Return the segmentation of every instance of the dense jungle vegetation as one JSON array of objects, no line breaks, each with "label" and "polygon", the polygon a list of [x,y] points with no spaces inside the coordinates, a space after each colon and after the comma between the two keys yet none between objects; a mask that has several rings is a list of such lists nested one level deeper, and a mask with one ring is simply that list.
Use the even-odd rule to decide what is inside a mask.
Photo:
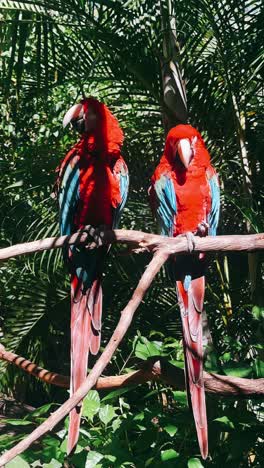
[{"label": "dense jungle vegetation", "polygon": [[[151,175],[162,153],[165,137],[162,65],[178,60],[186,87],[189,122],[201,131],[221,179],[221,214],[219,234],[242,234],[263,232],[264,128],[263,120],[264,34],[264,6],[260,0],[56,0],[16,1],[1,0],[1,57],[0,80],[2,85],[0,135],[1,141],[0,168],[1,248],[22,242],[58,235],[58,203],[51,195],[55,179],[55,168],[79,136],[72,130],[61,128],[65,111],[85,94],[94,96],[106,103],[119,120],[125,134],[123,154],[129,167],[131,178],[128,201],[121,222],[122,228],[156,232],[156,226],[149,207],[147,191]],[[81,433],[76,453],[70,459],[66,458],[67,420],[6,466],[10,467],[138,467],[262,467],[264,458],[263,407],[260,400],[216,397],[207,395],[210,457],[205,462],[200,457],[192,415],[188,407],[185,393],[159,383],[146,384],[109,392],[90,391],[85,400]],[[70,292],[68,273],[60,249],[9,260],[1,265],[0,286],[0,311],[1,342],[6,348],[50,370],[69,375]],[[208,274],[205,305],[212,341],[206,352],[205,369],[221,374],[256,379],[264,376],[264,360],[262,343],[264,306],[263,273],[263,254],[213,254]],[[174,287],[164,269],[158,276],[141,305],[124,341],[106,371],[106,375],[119,375],[136,368],[150,356],[163,355],[177,367],[183,367],[180,320]],[[0,384],[1,399],[0,450],[5,451],[29,433],[69,396],[67,391],[44,383],[1,361]],[[103,284],[104,298],[102,351],[112,333],[122,310],[130,298],[150,258],[148,254],[126,255],[120,247],[113,247],[108,258]]]}]

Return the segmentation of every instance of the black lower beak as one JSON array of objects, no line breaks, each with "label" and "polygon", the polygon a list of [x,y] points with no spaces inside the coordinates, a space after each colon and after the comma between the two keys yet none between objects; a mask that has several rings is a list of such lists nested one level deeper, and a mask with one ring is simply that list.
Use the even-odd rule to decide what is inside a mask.
[{"label": "black lower beak", "polygon": [[84,117],[81,117],[77,119],[73,119],[71,122],[72,126],[74,129],[75,130],[82,134],[83,133],[85,132],[85,122],[83,118]]}]

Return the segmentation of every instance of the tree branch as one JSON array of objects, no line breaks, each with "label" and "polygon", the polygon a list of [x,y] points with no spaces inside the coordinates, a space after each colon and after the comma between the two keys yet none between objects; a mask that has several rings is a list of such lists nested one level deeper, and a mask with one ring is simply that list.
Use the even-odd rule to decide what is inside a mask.
[{"label": "tree branch", "polygon": [[[81,231],[70,236],[64,236],[48,238],[41,240],[19,244],[6,248],[0,249],[0,260],[2,262],[20,255],[27,255],[45,250],[55,249],[71,245],[83,245],[88,244],[87,248],[95,248],[99,245],[107,245],[116,243],[127,244],[131,246],[131,250],[139,251],[148,251],[153,252],[161,248],[166,249],[168,255],[190,252],[187,239],[184,235],[173,238],[131,230],[111,230],[99,231],[88,225],[85,230]],[[249,252],[260,250],[264,250],[264,233],[260,234],[248,235],[209,236],[202,238],[195,236],[194,252],[248,251]]]},{"label": "tree branch", "polygon": [[59,374],[47,370],[38,366],[34,363],[27,359],[12,352],[6,350],[3,345],[0,344],[0,359],[16,366],[28,373],[38,378],[48,384],[52,384],[61,387],[65,388],[69,388],[69,377],[64,375]]},{"label": "tree branch", "polygon": [[151,261],[144,272],[130,301],[121,313],[121,317],[115,330],[105,349],[86,379],[76,392],[57,410],[42,424],[23,440],[10,450],[9,450],[0,457],[0,466],[2,467],[16,456],[27,449],[32,443],[52,429],[83,399],[91,388],[94,387],[99,377],[111,359],[119,344],[123,338],[129,327],[133,318],[134,314],[155,277],[169,256],[164,250],[160,250],[159,252],[155,253]]},{"label": "tree branch", "polygon": [[[156,275],[170,255],[190,252],[188,239],[184,236],[173,238],[144,233],[139,231],[113,230],[99,231],[88,225],[85,230],[70,236],[63,236],[56,238],[51,238],[17,245],[0,250],[0,260],[4,261],[17,256],[74,244],[86,244],[90,241],[86,248],[95,248],[101,245],[106,245],[114,243],[120,243],[129,244],[135,251],[142,250],[153,252],[154,256],[145,271],[130,301],[122,312],[117,326],[107,346],[84,382],[74,394],[42,424],[27,437],[0,457],[0,467],[4,465],[26,449],[36,440],[51,430],[83,399],[90,389],[94,387],[103,371],[109,362],[130,325],[135,312]],[[207,237],[203,238],[195,237],[192,252],[239,251],[252,251],[264,249],[264,234],[256,235]],[[236,379],[231,383],[228,377],[211,374],[206,385],[210,387],[212,392],[216,392],[217,385],[224,385],[227,391],[232,392],[236,388],[236,393],[246,393],[245,379]],[[139,378],[141,371],[136,371],[133,378]],[[21,367],[30,367],[30,362],[26,361]],[[263,392],[263,382],[260,382],[259,390]],[[171,375],[167,382],[170,383],[172,379]],[[51,379],[57,374],[51,374]],[[240,383],[244,389],[242,392]]]},{"label": "tree branch", "polygon": [[[94,388],[98,390],[111,390],[132,385],[145,383],[149,381],[155,381],[160,380],[178,389],[185,390],[185,384],[184,371],[172,365],[164,358],[159,356],[150,358],[144,362],[139,370],[122,375],[102,377],[98,378]],[[264,378],[256,379],[248,379],[229,376],[225,376],[212,373],[208,373],[204,371],[204,383],[206,392],[224,396],[234,396],[242,398],[258,398],[264,395]],[[6,351],[4,347],[0,344],[0,359],[15,365],[32,375],[50,384],[65,388],[69,388],[70,381],[69,377],[49,371],[40,367],[28,360],[11,352]]]}]

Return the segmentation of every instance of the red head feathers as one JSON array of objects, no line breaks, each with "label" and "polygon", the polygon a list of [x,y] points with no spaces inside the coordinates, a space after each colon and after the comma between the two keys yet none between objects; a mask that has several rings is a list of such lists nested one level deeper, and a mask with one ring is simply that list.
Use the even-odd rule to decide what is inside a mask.
[{"label": "red head feathers", "polygon": [[87,152],[95,151],[99,151],[102,153],[120,153],[120,149],[124,138],[122,129],[121,129],[117,120],[105,104],[101,103],[96,99],[91,97],[83,99],[80,103],[75,105],[67,111],[63,120],[63,125],[65,126],[70,122],[77,122],[80,133],[82,133],[81,145]]},{"label": "red head feathers", "polygon": [[165,163],[164,159],[171,164],[174,162],[175,154],[175,145],[179,140],[184,139],[189,139],[191,143],[192,147],[194,151],[194,158],[197,157],[198,162],[199,166],[203,166],[207,167],[210,163],[210,155],[206,149],[204,141],[199,131],[190,125],[185,124],[181,124],[172,128],[168,133],[166,140],[164,152],[163,157],[161,161]]},{"label": "red head feathers", "polygon": [[89,112],[91,111],[96,117],[96,122],[93,128],[84,133],[83,137],[94,149],[109,153],[119,152],[123,142],[124,138],[123,132],[119,125],[118,121],[110,111],[106,105],[98,101],[97,99],[91,97],[83,99],[81,102],[84,112],[84,116],[89,118]]}]

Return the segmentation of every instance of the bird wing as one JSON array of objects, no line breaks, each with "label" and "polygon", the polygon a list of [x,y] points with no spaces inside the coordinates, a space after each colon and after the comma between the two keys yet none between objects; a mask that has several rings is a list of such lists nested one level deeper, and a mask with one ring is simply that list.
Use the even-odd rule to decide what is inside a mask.
[{"label": "bird wing", "polygon": [[61,235],[70,235],[74,230],[74,216],[77,204],[80,198],[80,183],[79,179],[80,175],[79,164],[79,158],[73,150],[66,157],[62,163],[59,172],[58,180],[59,190],[59,197],[58,195],[60,210],[60,217],[59,222]]},{"label": "bird wing", "polygon": [[117,205],[113,207],[113,221],[112,225],[113,229],[117,228],[119,224],[122,213],[126,202],[128,193],[129,185],[129,176],[128,169],[123,159],[119,158],[116,162],[113,168],[113,174],[119,185],[120,195],[120,201]]},{"label": "bird wing", "polygon": [[176,214],[177,216],[177,204],[175,190],[172,179],[170,178],[169,174],[163,174],[152,183],[150,190],[150,201],[154,212],[156,216],[160,233],[167,236],[173,236],[173,230]]},{"label": "bird wing", "polygon": [[220,208],[220,188],[218,176],[214,168],[211,165],[206,172],[207,179],[210,187],[211,201],[211,205],[210,210],[208,214],[209,235],[215,236],[219,220]]}]

